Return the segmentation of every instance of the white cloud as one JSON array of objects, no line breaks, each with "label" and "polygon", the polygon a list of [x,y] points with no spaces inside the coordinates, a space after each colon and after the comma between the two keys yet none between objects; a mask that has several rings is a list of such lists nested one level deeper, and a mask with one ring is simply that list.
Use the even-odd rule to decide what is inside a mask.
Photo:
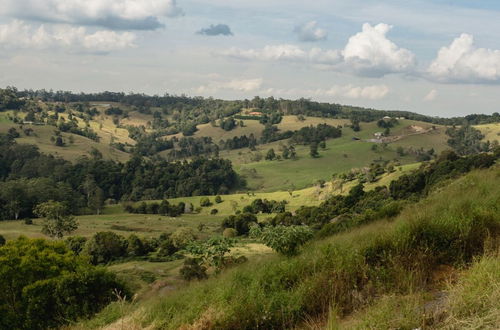
[{"label": "white cloud", "polygon": [[428,72],[433,79],[444,82],[462,82],[466,83],[489,82],[491,83],[500,81],[500,50],[494,50],[475,47],[473,36],[468,34],[463,34],[454,40],[449,47],[442,47],[439,51],[437,57],[428,68]]},{"label": "white cloud", "polygon": [[296,88],[288,89],[284,89],[270,88],[264,91],[261,91],[261,93],[269,95],[288,97],[297,97],[301,96],[306,97],[332,97],[341,99],[362,100],[362,99],[369,100],[379,100],[384,98],[389,94],[390,90],[388,86],[384,85],[358,86],[349,84],[345,85],[335,85],[327,89],[318,88],[320,89],[300,89]]},{"label": "white cloud", "polygon": [[273,61],[307,62],[314,64],[326,64],[333,65],[339,63],[341,59],[340,53],[336,50],[323,50],[320,48],[313,48],[309,50],[304,50],[297,46],[289,44],[285,44],[281,45],[270,45],[260,49],[250,49],[246,50],[234,47],[221,53],[222,55],[239,59],[246,60]]},{"label": "white cloud", "polygon": [[359,73],[370,76],[381,76],[388,73],[404,72],[413,68],[416,64],[415,55],[407,49],[400,48],[385,36],[392,27],[389,25],[382,23],[372,27],[369,23],[365,23],[362,28],[362,32],[360,32],[350,38],[342,53],[347,66]]},{"label": "white cloud", "polygon": [[220,90],[230,90],[242,92],[249,92],[259,90],[263,83],[263,78],[256,78],[254,79],[234,79],[227,82],[213,81],[206,85],[198,87],[195,91],[201,94],[207,94],[214,93]]},{"label": "white cloud", "polygon": [[283,44],[285,45],[277,45],[265,46],[262,50],[253,49],[245,50],[238,48],[233,47],[227,51],[222,52],[223,55],[240,59],[251,60],[278,61],[278,60],[301,61],[305,60],[307,58],[307,54],[305,51],[294,45]]},{"label": "white cloud", "polygon": [[319,90],[319,93],[332,96],[348,98],[353,99],[360,99],[377,100],[382,99],[390,92],[389,88],[385,85],[375,85],[362,87],[350,85],[336,85],[327,90],[323,91]]},{"label": "white cloud", "polygon": [[298,37],[299,41],[310,42],[325,40],[327,37],[327,31],[318,27],[316,21],[311,21],[304,24],[297,26],[294,30]]},{"label": "white cloud", "polygon": [[105,53],[130,47],[134,47],[135,34],[128,32],[119,33],[112,31],[103,30],[92,33],[88,33],[84,27],[79,27],[57,26],[49,29],[42,25],[37,28],[35,28],[21,21],[16,20],[8,24],[0,25],[0,48],[25,48],[38,49],[61,48],[77,52]]},{"label": "white cloud", "polygon": [[438,91],[436,89],[432,89],[423,99],[425,101],[430,102],[434,101],[437,97],[438,95]]},{"label": "white cloud", "polygon": [[102,26],[113,29],[127,29],[150,30],[159,28],[163,26],[160,19],[164,17],[171,17],[183,14],[182,10],[176,5],[176,0],[2,0],[0,6],[0,14],[21,19],[27,19],[45,22],[51,22],[84,25]]},{"label": "white cloud", "polygon": [[405,48],[400,48],[386,37],[387,32],[392,28],[388,25],[382,23],[375,26],[365,23],[362,31],[351,37],[343,50],[323,50],[319,48],[313,48],[309,50],[305,50],[297,46],[288,44],[284,45],[268,45],[261,49],[251,49],[245,50],[237,48],[232,48],[222,54],[227,56],[249,60],[274,61],[285,61],[306,62],[313,64],[329,65],[331,69],[339,71],[347,71],[361,76],[380,77],[390,73],[398,73],[412,71],[416,64],[415,55]]}]

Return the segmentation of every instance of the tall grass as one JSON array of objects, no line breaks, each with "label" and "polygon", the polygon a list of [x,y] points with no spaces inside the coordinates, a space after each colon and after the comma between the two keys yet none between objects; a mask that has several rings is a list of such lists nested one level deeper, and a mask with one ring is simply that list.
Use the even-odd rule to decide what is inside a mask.
[{"label": "tall grass", "polygon": [[[195,324],[204,328],[245,329],[266,329],[293,328],[308,320],[329,314],[334,308],[336,317],[340,318],[371,303],[379,296],[395,294],[408,296],[406,305],[410,310],[419,298],[412,295],[426,286],[436,266],[444,264],[459,266],[470,264],[475,256],[483,253],[486,241],[497,245],[500,231],[500,172],[497,168],[469,174],[418,203],[408,207],[395,220],[375,223],[308,245],[299,256],[292,258],[275,256],[238,267],[207,281],[194,284],[167,297],[159,298],[143,303],[138,321],[141,326],[151,326],[155,328],[172,329]],[[395,308],[388,300],[384,307],[387,311]]]}]

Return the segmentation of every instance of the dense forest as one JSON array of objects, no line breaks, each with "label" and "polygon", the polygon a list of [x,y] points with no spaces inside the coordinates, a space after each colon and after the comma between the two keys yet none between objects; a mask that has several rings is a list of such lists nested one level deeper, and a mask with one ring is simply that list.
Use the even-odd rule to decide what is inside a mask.
[{"label": "dense forest", "polygon": [[219,194],[224,194],[245,184],[234,171],[230,161],[216,158],[214,159],[198,158],[188,162],[169,162],[159,159],[149,160],[137,155],[124,164],[101,159],[98,154],[91,158],[83,157],[74,163],[39,152],[35,145],[18,144],[8,135],[0,134],[0,219],[7,219],[29,217],[33,216],[33,209],[37,204],[50,200],[65,202],[73,214],[88,213],[98,213],[105,200],[118,201],[149,199],[159,199],[183,196]]}]

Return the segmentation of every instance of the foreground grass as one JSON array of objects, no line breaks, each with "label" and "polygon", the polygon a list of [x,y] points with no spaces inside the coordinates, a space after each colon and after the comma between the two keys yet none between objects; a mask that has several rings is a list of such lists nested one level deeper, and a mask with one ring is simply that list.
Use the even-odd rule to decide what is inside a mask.
[{"label": "foreground grass", "polygon": [[[400,326],[404,328],[420,321],[410,317],[412,308],[420,306],[423,298],[413,293],[425,290],[432,281],[433,273],[438,266],[447,265],[456,268],[466,267],[475,257],[483,254],[486,245],[491,246],[498,242],[500,231],[500,173],[498,169],[473,172],[462,178],[423,201],[409,207],[393,221],[382,221],[311,244],[299,256],[292,258],[273,256],[260,261],[250,262],[204,282],[194,283],[186,289],[174,292],[170,295],[149,300],[135,307],[133,312],[127,313],[129,324],[160,329],[176,329],[183,326],[191,326],[203,328],[246,329],[267,328],[293,328],[315,320],[325,319],[325,315],[335,315],[334,319],[341,319],[374,303],[377,297],[396,295],[408,297]],[[110,318],[107,309],[97,317],[110,323],[120,317]],[[386,305],[382,299],[380,309],[390,311],[394,309],[390,299],[386,298]],[[457,307],[457,316],[461,309]]]},{"label": "foreground grass", "polygon": [[476,260],[469,269],[462,271],[457,282],[448,281],[443,290],[432,292],[417,292],[404,295],[391,294],[379,297],[376,303],[356,313],[346,320],[341,320],[333,310],[327,323],[327,329],[414,329],[427,326],[434,328],[459,329],[497,329],[500,322],[500,259],[497,251]]}]

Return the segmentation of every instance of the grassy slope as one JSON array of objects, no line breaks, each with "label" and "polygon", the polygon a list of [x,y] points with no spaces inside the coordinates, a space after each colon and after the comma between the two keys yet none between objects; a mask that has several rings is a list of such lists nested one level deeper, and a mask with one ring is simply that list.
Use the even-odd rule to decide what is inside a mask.
[{"label": "grassy slope", "polygon": [[[268,191],[294,189],[300,189],[311,185],[320,179],[329,180],[334,173],[340,173],[348,171],[353,168],[368,166],[372,161],[380,159],[391,160],[398,158],[404,164],[416,162],[414,156],[399,157],[395,151],[398,146],[427,149],[434,148],[437,154],[447,148],[444,127],[436,126],[436,130],[422,134],[414,135],[405,128],[411,125],[417,125],[425,129],[431,128],[429,124],[407,120],[401,120],[399,125],[392,129],[392,135],[405,135],[402,139],[389,144],[386,150],[371,151],[373,143],[362,141],[373,138],[373,133],[381,131],[374,123],[363,123],[361,132],[354,132],[348,128],[343,128],[343,134],[341,138],[328,140],[326,150],[320,150],[320,157],[315,159],[309,157],[309,146],[297,146],[298,160],[266,161],[250,162],[250,154],[247,149],[243,150],[235,150],[228,152],[221,152],[221,156],[232,160],[237,171],[246,177],[250,189],[262,191]],[[270,144],[258,146],[258,150],[264,155],[271,147],[278,151],[281,141]],[[360,141],[352,140],[353,136],[363,140]]]},{"label": "grassy slope", "polygon": [[495,140],[500,142],[500,123],[494,123],[492,124],[476,125],[475,128],[480,130],[485,136],[484,140],[487,141],[489,140],[491,142],[495,141]]},{"label": "grassy slope", "polygon": [[[108,159],[112,159],[120,161],[125,161],[129,159],[129,155],[126,153],[111,147],[107,144],[102,142],[97,142],[79,135],[68,133],[62,133],[63,138],[66,140],[67,144],[63,147],[58,147],[50,140],[51,136],[54,136],[54,126],[29,126],[34,130],[34,135],[26,136],[19,127],[18,125],[6,120],[4,116],[4,120],[0,122],[0,133],[6,133],[10,127],[15,127],[22,137],[15,140],[20,143],[34,144],[38,146],[41,152],[61,157],[67,160],[74,161],[80,157],[89,154],[93,146],[102,153],[104,158]],[[73,136],[74,141],[73,145],[68,142],[70,136]]]},{"label": "grassy slope", "polygon": [[[343,322],[363,328],[363,324],[377,327],[377,323],[364,323],[365,316],[370,320],[387,320],[396,328],[418,328],[432,322],[439,328],[439,320],[421,316],[420,309],[436,302],[424,293],[442,283],[435,282],[436,270],[445,266],[454,269],[466,266],[472,255],[481,255],[484,242],[497,243],[500,225],[500,172],[499,167],[485,171],[477,171],[457,180],[450,185],[440,189],[423,201],[407,207],[395,220],[378,222],[310,244],[299,257],[291,258],[272,256],[260,261],[252,261],[216,277],[170,294],[127,307],[126,321],[130,326],[173,329],[183,326],[198,328],[291,328],[297,325],[323,327],[329,322],[330,328],[339,328]],[[498,290],[483,303],[484,295],[493,290],[481,289],[488,285],[488,279],[499,279],[491,275],[498,268],[490,267],[483,271],[490,275],[477,283],[483,285],[478,290],[474,277],[463,277],[463,290],[457,290],[450,303],[457,304],[450,315],[451,321],[461,325],[456,316],[470,319],[488,317],[491,325],[500,322],[497,307]],[[117,304],[113,304],[85,327],[108,324],[125,315],[117,311]],[[473,309],[464,308],[463,301],[476,303]],[[402,297],[396,304],[390,297],[395,296]],[[374,306],[371,314],[366,312],[370,306]],[[381,328],[387,328],[387,324],[380,322]],[[374,300],[382,295],[389,298]],[[396,310],[399,317],[393,317]],[[365,310],[361,314],[352,313]]]}]

